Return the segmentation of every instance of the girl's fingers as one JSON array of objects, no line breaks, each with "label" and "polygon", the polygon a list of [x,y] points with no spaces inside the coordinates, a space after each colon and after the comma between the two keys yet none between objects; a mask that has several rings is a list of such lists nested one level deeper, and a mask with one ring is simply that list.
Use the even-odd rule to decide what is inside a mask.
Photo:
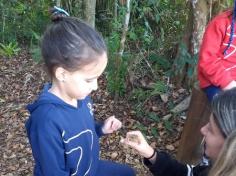
[{"label": "girl's fingers", "polygon": [[113,122],[112,120],[108,119],[104,122],[108,125],[107,126],[111,127]]},{"label": "girl's fingers", "polygon": [[116,119],[114,115],[112,116],[111,116],[107,119],[111,120],[115,120]]},{"label": "girl's fingers", "polygon": [[118,130],[119,129],[119,125],[117,124],[115,124],[112,129],[114,130]]},{"label": "girl's fingers", "polygon": [[114,130],[119,130],[117,129],[121,128],[122,124],[120,121],[116,120],[117,121],[113,121],[112,128]]},{"label": "girl's fingers", "polygon": [[122,126],[122,124],[119,120],[116,125],[116,129],[120,129]]}]

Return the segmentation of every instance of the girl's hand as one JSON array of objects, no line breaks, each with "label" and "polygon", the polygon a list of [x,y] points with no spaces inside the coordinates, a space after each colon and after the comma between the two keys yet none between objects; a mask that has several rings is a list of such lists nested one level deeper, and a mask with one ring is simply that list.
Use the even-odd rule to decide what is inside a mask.
[{"label": "girl's hand", "polygon": [[120,142],[129,146],[134,149],[142,156],[146,158],[149,158],[154,153],[154,149],[149,145],[140,131],[131,131],[126,134],[126,138],[121,140]]},{"label": "girl's hand", "polygon": [[105,134],[109,134],[114,132],[115,131],[116,131],[122,127],[122,124],[120,120],[119,122],[119,120],[114,117],[116,116],[112,116],[106,119],[102,128],[102,132]]}]

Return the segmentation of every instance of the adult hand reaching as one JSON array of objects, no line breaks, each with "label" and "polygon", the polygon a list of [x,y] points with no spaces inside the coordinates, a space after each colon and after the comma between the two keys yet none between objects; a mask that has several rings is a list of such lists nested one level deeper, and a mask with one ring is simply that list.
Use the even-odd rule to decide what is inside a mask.
[{"label": "adult hand reaching", "polygon": [[140,155],[146,158],[150,158],[152,155],[153,157],[156,155],[153,155],[155,151],[154,150],[147,142],[144,137],[142,133],[139,131],[131,131],[126,134],[126,138],[121,140],[121,143],[125,144],[136,150]]}]

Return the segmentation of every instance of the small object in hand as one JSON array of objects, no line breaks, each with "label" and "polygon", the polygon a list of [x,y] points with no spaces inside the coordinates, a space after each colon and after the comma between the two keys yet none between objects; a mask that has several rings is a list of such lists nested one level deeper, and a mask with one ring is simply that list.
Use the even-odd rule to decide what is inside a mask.
[{"label": "small object in hand", "polygon": [[134,142],[140,144],[140,142],[137,135],[131,134],[133,135],[129,135],[128,138],[129,141]]},{"label": "small object in hand", "polygon": [[128,149],[128,145],[126,145],[126,138],[124,138],[121,136],[120,142],[123,146],[124,148]]},{"label": "small object in hand", "polygon": [[125,140],[126,139],[121,136],[120,142],[123,143],[124,143]]}]

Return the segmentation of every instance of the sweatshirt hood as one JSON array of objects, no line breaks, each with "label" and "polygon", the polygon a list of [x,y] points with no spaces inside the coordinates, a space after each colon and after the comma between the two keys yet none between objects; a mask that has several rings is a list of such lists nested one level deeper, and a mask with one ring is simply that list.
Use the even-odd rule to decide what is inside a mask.
[{"label": "sweatshirt hood", "polygon": [[46,104],[53,104],[62,106],[66,106],[72,108],[76,108],[66,103],[61,99],[55,95],[47,91],[51,88],[51,84],[47,83],[48,84],[45,84],[43,89],[37,100],[31,104],[30,103],[27,107],[28,111],[32,114],[32,112],[40,106]]}]

